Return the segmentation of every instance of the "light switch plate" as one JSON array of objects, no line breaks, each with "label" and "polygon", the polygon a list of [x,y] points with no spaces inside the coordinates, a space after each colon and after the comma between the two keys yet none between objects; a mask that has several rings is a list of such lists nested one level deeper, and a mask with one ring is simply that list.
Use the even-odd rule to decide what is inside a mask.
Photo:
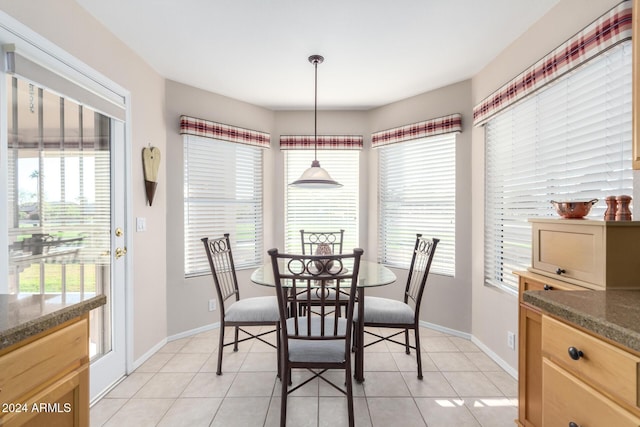
[{"label": "light switch plate", "polygon": [[138,232],[142,232],[146,231],[146,218],[142,217],[138,217],[137,219],[136,217],[136,231]]}]

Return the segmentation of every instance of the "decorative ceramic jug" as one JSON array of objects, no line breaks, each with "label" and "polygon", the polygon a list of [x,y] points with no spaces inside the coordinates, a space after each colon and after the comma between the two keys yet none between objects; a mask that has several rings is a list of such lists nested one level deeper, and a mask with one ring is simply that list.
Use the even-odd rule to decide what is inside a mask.
[{"label": "decorative ceramic jug", "polygon": [[[332,246],[328,243],[319,243],[316,249],[315,255],[332,255]],[[316,267],[319,271],[323,271],[323,267],[328,274],[333,265],[333,261],[325,259],[321,259],[315,262]]]}]

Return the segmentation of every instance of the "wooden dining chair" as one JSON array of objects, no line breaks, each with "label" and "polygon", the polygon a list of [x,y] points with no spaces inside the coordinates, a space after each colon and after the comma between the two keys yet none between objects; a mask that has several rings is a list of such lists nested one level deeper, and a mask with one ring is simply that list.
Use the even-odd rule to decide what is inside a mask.
[{"label": "wooden dining chair", "polygon": [[[351,367],[351,343],[353,328],[354,301],[356,297],[357,280],[363,249],[356,249],[350,254],[314,255],[302,255],[280,254],[276,248],[268,251],[271,259],[277,294],[281,328],[281,377],[282,389],[280,426],[286,426],[287,396],[317,377],[325,381],[347,396],[347,404],[349,427],[354,425],[353,397]],[[309,295],[318,288],[321,296],[313,312],[306,310],[306,316],[300,316],[297,310],[289,311],[290,303],[296,306],[312,304]],[[308,369],[314,376],[291,388],[291,370],[299,368]],[[333,383],[321,375],[330,369],[341,369],[345,371],[344,388]],[[338,296],[341,290],[348,293],[348,301],[345,317],[340,317],[336,309],[340,303]],[[304,300],[299,299],[301,295],[307,296]]]},{"label": "wooden dining chair", "polygon": [[[402,329],[390,335],[383,336],[367,330],[357,331],[355,335],[356,339],[361,339],[365,332],[379,339],[362,346],[367,347],[382,341],[387,341],[404,346],[406,350],[406,354],[410,354],[410,349],[416,350],[418,379],[423,379],[422,369],[419,329],[419,316],[421,303],[432,261],[439,238],[424,238],[421,234],[417,234],[410,267],[402,301],[387,298],[364,296],[364,318],[361,324],[366,327]],[[409,330],[413,330],[415,337],[415,346],[411,346],[409,340]],[[392,339],[403,332],[405,336],[404,343]],[[357,327],[358,318],[357,312],[354,321]]]},{"label": "wooden dining chair", "polygon": [[[229,236],[228,232],[221,238],[210,238],[206,237],[202,239],[210,266],[219,302],[220,320],[220,327],[218,351],[217,376],[222,374],[223,348],[233,344],[233,350],[238,352],[238,343],[252,339],[256,339],[276,348],[278,360],[278,374],[280,378],[280,358],[279,345],[280,335],[279,330],[280,320],[276,296],[256,297],[241,299],[240,296]],[[274,329],[255,334],[249,332],[242,328],[250,326],[274,326]],[[225,327],[235,327],[234,340],[228,343],[224,343]],[[276,345],[264,340],[262,336],[276,331]],[[249,336],[239,340],[240,330]]]}]

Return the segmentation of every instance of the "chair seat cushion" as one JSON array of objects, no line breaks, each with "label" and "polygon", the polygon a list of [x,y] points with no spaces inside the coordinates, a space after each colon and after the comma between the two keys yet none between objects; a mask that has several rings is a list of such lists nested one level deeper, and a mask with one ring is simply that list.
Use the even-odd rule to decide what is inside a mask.
[{"label": "chair seat cushion", "polygon": [[267,296],[263,297],[257,297],[242,299],[235,302],[225,310],[225,322],[275,322],[279,321],[279,315],[277,299],[275,296]]},{"label": "chair seat cushion", "polygon": [[[366,296],[364,300],[364,323],[392,324],[413,324],[415,319],[415,314],[413,309],[407,304],[401,301],[385,298]],[[357,310],[354,311],[354,321],[358,320]]]},{"label": "chair seat cushion", "polygon": [[[289,359],[291,362],[334,363],[340,363],[346,360],[346,346],[344,338],[317,340],[311,340],[297,339],[289,337],[288,343]],[[321,336],[321,318],[315,316],[311,318],[311,336]],[[307,336],[307,317],[298,317],[299,336]],[[331,336],[333,331],[334,323],[334,318],[330,316],[325,319],[325,336]],[[338,334],[344,336],[346,329],[346,319],[338,318]],[[287,321],[287,332],[290,336],[295,330],[295,318],[289,318]]]}]

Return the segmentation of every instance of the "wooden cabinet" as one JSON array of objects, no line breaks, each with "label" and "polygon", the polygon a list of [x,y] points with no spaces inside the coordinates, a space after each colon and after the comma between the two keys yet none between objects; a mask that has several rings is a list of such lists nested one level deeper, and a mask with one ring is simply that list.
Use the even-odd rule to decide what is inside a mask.
[{"label": "wooden cabinet", "polygon": [[88,313],[41,333],[0,351],[0,405],[0,425],[15,426],[89,426],[89,359],[88,348],[89,326]]},{"label": "wooden cabinet", "polygon": [[640,357],[608,343],[597,337],[546,315],[542,315],[542,382],[543,386],[542,399],[542,425],[546,427],[575,425],[580,426],[640,426],[640,409],[638,405],[638,370],[640,366]]},{"label": "wooden cabinet", "polygon": [[640,257],[640,221],[612,221],[561,219],[531,219],[532,227],[532,265],[529,271],[591,289],[637,288],[640,275],[640,265],[637,261]]},{"label": "wooden cabinet", "polygon": [[529,427],[542,427],[542,313],[536,308],[532,307],[524,302],[522,296],[525,290],[578,290],[583,288],[567,283],[528,272],[517,272],[519,279],[519,301],[520,307],[519,311],[518,376],[518,425]]}]

